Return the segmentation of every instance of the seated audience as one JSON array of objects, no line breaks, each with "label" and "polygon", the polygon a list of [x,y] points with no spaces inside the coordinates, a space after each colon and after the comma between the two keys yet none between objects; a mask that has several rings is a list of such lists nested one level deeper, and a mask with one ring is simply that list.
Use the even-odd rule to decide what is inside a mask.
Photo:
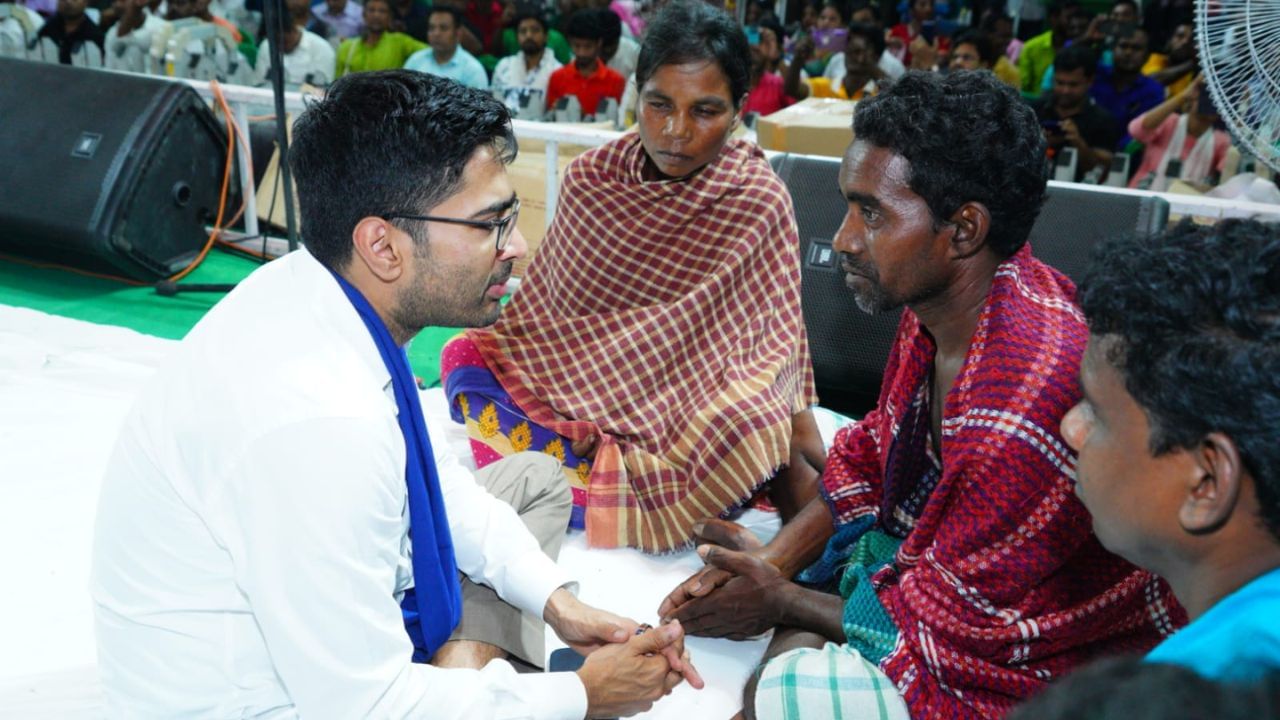
[{"label": "seated audience", "polygon": [[[165,25],[165,21],[155,15],[146,12],[147,0],[115,0],[119,19],[106,33],[104,46],[105,64],[109,69],[139,71],[145,71],[152,47],[152,42],[156,32],[161,30]],[[141,66],[133,65],[137,62],[142,62]]]},{"label": "seated audience", "polygon": [[1165,88],[1140,72],[1148,59],[1147,32],[1136,25],[1123,25],[1117,32],[1112,52],[1112,67],[1099,65],[1094,82],[1090,88],[1090,96],[1096,104],[1111,115],[1116,128],[1117,143],[1114,149],[1123,150],[1129,143],[1131,138],[1127,128],[1133,119],[1161,103],[1165,98]]},{"label": "seated audience", "polygon": [[[877,64],[887,79],[891,80],[899,78],[905,73],[906,69],[902,62],[886,48],[881,54]],[[831,56],[822,75],[831,80],[832,86],[839,85],[846,71],[843,51]],[[861,2],[856,4],[850,16],[852,23],[870,25],[882,27],[881,22],[870,5]]]},{"label": "seated audience", "polygon": [[[938,34],[936,21],[934,0],[909,0],[909,19],[890,28],[887,38],[887,49],[908,68],[917,69],[930,69],[936,56],[947,53],[949,47],[949,39]],[[914,56],[923,51],[929,60],[919,60]]]},{"label": "seated audience", "polygon": [[49,38],[58,48],[58,62],[67,65],[72,64],[72,55],[84,52],[90,52],[102,55],[104,35],[98,26],[86,15],[87,0],[57,0],[56,11],[37,32],[36,37],[40,39]]},{"label": "seated audience", "polygon": [[[983,13],[980,29],[990,37],[995,45],[997,52],[1003,56],[1004,61],[1011,65],[1012,69],[1016,72],[1016,66],[1024,43],[1014,36],[1013,21],[1009,15],[996,8],[992,8]],[[998,69],[996,75],[1003,78]]]},{"label": "seated audience", "polygon": [[1082,12],[1075,0],[1052,0],[1047,10],[1047,20],[1050,29],[1026,41],[1018,58],[1017,64],[1020,77],[1022,94],[1029,97],[1039,97],[1042,92],[1042,85],[1045,75],[1054,64],[1057,53],[1064,49],[1071,38],[1071,26],[1073,18]]},{"label": "seated audience", "polygon": [[1280,670],[1280,476],[1280,228],[1273,224],[1227,219],[1206,228],[1187,221],[1155,238],[1112,242],[1099,252],[1082,288],[1081,301],[1090,332],[1081,372],[1084,399],[1062,420],[1062,435],[1078,454],[1075,493],[1089,510],[1097,537],[1107,548],[1167,580],[1192,621],[1146,655],[1149,662],[1182,665],[1216,681],[1253,682]]},{"label": "seated audience", "polygon": [[392,15],[391,0],[365,0],[363,8],[364,26],[359,36],[343,41],[337,51],[335,78],[344,77],[347,73],[401,68],[411,55],[426,48],[425,44],[406,34],[389,30]]},{"label": "seated audience", "polygon": [[[507,57],[517,54],[521,51],[521,42],[518,38],[518,29],[515,22],[517,18],[529,14],[537,14],[545,19],[545,12],[540,4],[535,2],[518,3],[514,0],[507,0],[514,6],[510,12],[511,24],[503,29],[501,37],[500,57]],[[548,25],[546,45],[560,65],[567,63],[572,59],[572,52],[567,40],[561,32],[555,27]]]},{"label": "seated audience", "polygon": [[1092,100],[1089,90],[1095,78],[1097,61],[1092,49],[1084,45],[1075,45],[1058,54],[1055,64],[1052,93],[1031,103],[1042,124],[1049,149],[1055,155],[1068,146],[1075,148],[1077,157],[1076,182],[1097,166],[1106,173],[1117,142],[1116,126],[1111,115]]},{"label": "seated audience", "polygon": [[635,72],[640,46],[636,41],[622,34],[622,21],[611,9],[596,9],[603,31],[601,59],[624,78],[630,78]]},{"label": "seated audience", "polygon": [[494,95],[504,102],[513,116],[533,110],[534,119],[541,118],[545,109],[548,85],[551,74],[562,66],[547,47],[548,23],[540,11],[527,10],[516,17],[515,24],[520,44],[520,53],[502,59],[496,66],[491,85]]},{"label": "seated audience", "polygon": [[809,407],[816,402],[800,302],[799,243],[789,196],[757,145],[729,138],[738,122],[749,79],[747,37],[730,16],[697,0],[676,1],[664,8],[650,24],[638,63],[638,130],[574,159],[565,176],[554,221],[518,291],[493,329],[470,332],[444,347],[441,373],[456,421],[465,422],[479,466],[520,449],[540,450],[561,460],[574,495],[573,526],[586,528],[587,542],[598,547],[632,546],[659,553],[689,546],[694,519],[718,515],[747,501],[772,477],[770,498],[786,518],[813,496],[823,448]]},{"label": "seated audience", "polygon": [[625,85],[626,79],[616,71],[605,65],[601,58],[604,31],[597,13],[587,7],[571,16],[567,28],[567,33],[574,57],[572,62],[553,72],[548,84],[547,105],[548,112],[554,110],[557,102],[563,97],[571,95],[578,99],[584,117],[594,115],[601,100],[609,97],[620,101]]},{"label": "seated audience", "polygon": [[489,87],[489,81],[485,70],[479,61],[459,44],[462,21],[462,14],[455,7],[439,5],[431,9],[428,18],[428,42],[430,46],[411,55],[403,66],[407,69],[448,78],[473,89],[485,89]]},{"label": "seated audience", "polygon": [[1057,681],[1042,693],[1010,714],[1006,720],[1253,720],[1280,717],[1280,676],[1274,675],[1255,685],[1216,682],[1178,665],[1143,662],[1141,658],[1129,656],[1102,660]]},{"label": "seated audience", "polygon": [[1168,41],[1165,53],[1153,53],[1143,69],[1144,73],[1165,87],[1169,97],[1177,95],[1187,88],[1194,79],[1199,70],[1194,38],[1194,27],[1191,21],[1187,20],[1176,25]]},{"label": "seated audience", "polygon": [[813,42],[807,38],[802,38],[795,44],[793,61],[787,68],[784,87],[787,94],[797,99],[813,96],[856,100],[876,94],[882,85],[889,82],[889,78],[881,68],[878,61],[885,49],[884,36],[877,26],[853,24],[849,26],[846,46],[843,55],[845,73],[839,82],[834,82],[825,76],[801,80],[801,68],[813,51]]},{"label": "seated audience", "polygon": [[330,36],[343,40],[358,36],[363,25],[361,5],[354,0],[324,0],[312,6],[312,15],[318,20],[328,26]]},{"label": "seated audience", "polygon": [[237,51],[252,65],[256,61],[257,47],[252,34],[243,32],[227,20],[212,14],[209,9],[211,0],[165,0],[168,7],[168,13],[167,20],[172,21],[192,17],[213,23],[227,30],[236,46]]},{"label": "seated audience", "polygon": [[1035,258],[1026,242],[1046,191],[1044,140],[1034,115],[1015,91],[989,73],[961,72],[944,75],[912,71],[882,94],[859,103],[854,114],[854,141],[844,156],[839,185],[849,209],[834,241],[847,284],[861,310],[870,314],[905,307],[875,410],[837,433],[822,472],[819,494],[764,547],[744,527],[709,518],[700,532],[707,567],[671,592],[658,610],[661,617],[679,619],[688,633],[743,638],[776,628],[757,684],[749,684],[744,706],[749,718],[804,718],[786,707],[825,708],[842,717],[997,718],[1052,679],[1101,654],[1150,649],[1183,618],[1163,582],[1106,551],[1092,535],[1088,513],[1073,494],[1074,459],[1057,432],[1061,418],[1079,399],[1078,373],[1087,333],[1070,280]]},{"label": "seated audience", "polygon": [[760,116],[767,116],[794,103],[794,99],[786,94],[783,77],[769,68],[776,61],[771,57],[777,45],[772,42],[775,31],[782,30],[776,21],[771,18],[761,22],[759,29],[760,42],[750,47],[751,58],[749,91],[742,108],[743,116],[753,112]]},{"label": "seated audience", "polygon": [[[284,82],[286,86],[295,87],[305,83],[320,86],[328,85],[332,81],[335,67],[335,52],[331,44],[314,33],[304,29],[298,8],[307,9],[306,0],[290,0],[290,17],[286,19],[281,45],[283,65],[285,70]],[[255,67],[255,82],[260,86],[268,83],[272,63],[269,40],[265,40],[260,48],[258,61]]]},{"label": "seated audience", "polygon": [[[553,560],[563,536],[570,502],[554,460],[528,452],[474,476],[432,443],[404,346],[425,326],[478,326],[494,321],[502,294],[491,287],[527,249],[511,214],[517,201],[506,171],[516,144],[505,107],[488,95],[427,74],[397,71],[345,77],[297,120],[290,153],[307,247],[260,268],[202,319],[152,379],[125,422],[101,487],[91,582],[102,685],[110,717],[313,717],[346,718],[610,717],[642,711],[684,679],[700,688],[676,624],[641,633],[635,622],[577,601],[570,578]],[[505,657],[542,662],[544,623],[588,658],[577,673],[518,674]],[[241,373],[233,367],[248,353],[290,374]]]},{"label": "seated audience", "polygon": [[1231,141],[1227,133],[1216,128],[1218,114],[1203,86],[1203,77],[1198,77],[1186,89],[1130,122],[1128,132],[1145,146],[1142,161],[1129,183],[1130,187],[1164,192],[1174,180],[1181,179],[1194,184],[1213,184],[1213,176],[1222,170]]},{"label": "seated audience", "polygon": [[1019,75],[1016,67],[1010,63],[991,36],[983,31],[964,31],[952,38],[952,48],[950,56],[950,69],[989,69],[1002,81],[1016,89],[1020,87]]},{"label": "seated audience", "polygon": [[406,34],[420,41],[426,41],[429,10],[434,5],[428,0],[391,0],[391,15],[389,23],[389,27],[392,31]]}]

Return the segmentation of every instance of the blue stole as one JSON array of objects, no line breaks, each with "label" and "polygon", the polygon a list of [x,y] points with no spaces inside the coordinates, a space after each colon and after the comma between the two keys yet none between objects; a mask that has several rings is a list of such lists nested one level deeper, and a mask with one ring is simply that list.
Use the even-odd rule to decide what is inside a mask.
[{"label": "blue stole", "polygon": [[401,606],[405,628],[414,646],[413,662],[426,663],[450,636],[461,619],[462,606],[460,585],[454,549],[433,453],[416,384],[404,349],[396,345],[384,323],[361,293],[343,278],[332,273],[366,326],[391,377],[398,413],[398,421],[406,448],[405,476],[410,517],[410,538],[412,545],[412,565],[415,587],[406,591]]}]

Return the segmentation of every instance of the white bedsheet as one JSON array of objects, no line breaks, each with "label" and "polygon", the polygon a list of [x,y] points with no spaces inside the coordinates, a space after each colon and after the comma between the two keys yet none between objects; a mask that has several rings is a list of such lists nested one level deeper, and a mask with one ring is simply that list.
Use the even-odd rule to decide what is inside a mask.
[{"label": "white bedsheet", "polygon": [[[97,325],[0,304],[0,559],[0,717],[92,718],[101,716],[90,601],[87,592],[92,527],[100,479],[120,424],[136,392],[174,343],[118,327]],[[653,558],[632,550],[587,550],[582,533],[570,532],[559,560],[580,580],[583,600],[645,622],[656,622],[656,607],[666,592],[702,564],[693,552]],[[688,645],[709,686],[699,693],[684,685],[643,717],[655,718],[728,718],[740,708],[740,689],[765,649],[766,639],[744,642],[692,638]],[[753,511],[741,519],[766,539],[776,531],[776,518]],[[447,413],[442,391],[437,389],[423,394],[426,413]],[[464,457],[470,457],[462,426],[444,423],[453,431],[447,441]],[[818,420],[829,441],[836,422],[824,414]],[[252,358],[245,358],[245,372],[255,372]]]}]

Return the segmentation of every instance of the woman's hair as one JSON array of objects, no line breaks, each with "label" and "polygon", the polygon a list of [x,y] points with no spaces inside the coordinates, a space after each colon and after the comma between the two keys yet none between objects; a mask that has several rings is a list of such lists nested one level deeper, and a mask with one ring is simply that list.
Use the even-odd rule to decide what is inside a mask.
[{"label": "woman's hair", "polygon": [[642,89],[659,67],[708,60],[717,63],[727,78],[735,109],[739,108],[750,87],[750,46],[741,27],[726,13],[698,0],[677,0],[664,8],[649,26],[638,59],[636,71],[636,87]]}]

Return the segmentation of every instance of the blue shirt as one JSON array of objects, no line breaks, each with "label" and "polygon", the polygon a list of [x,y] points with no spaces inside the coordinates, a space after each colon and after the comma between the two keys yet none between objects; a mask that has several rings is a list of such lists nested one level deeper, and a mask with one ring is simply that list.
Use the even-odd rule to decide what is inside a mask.
[{"label": "blue shirt", "polygon": [[1165,98],[1165,88],[1159,83],[1144,75],[1139,75],[1133,84],[1124,90],[1118,90],[1113,83],[1113,69],[1099,65],[1095,79],[1090,89],[1090,94],[1096,103],[1111,114],[1116,124],[1117,135],[1120,139],[1117,149],[1123,149],[1132,139],[1127,129],[1131,120],[1163,102]]},{"label": "blue shirt", "polygon": [[484,90],[489,88],[488,76],[480,62],[461,47],[457,47],[454,54],[448,62],[441,64],[436,61],[434,51],[430,48],[423,49],[410,56],[405,63],[404,68],[452,79],[467,87]]},{"label": "blue shirt", "polygon": [[1218,602],[1199,618],[1164,641],[1146,656],[1146,661],[1179,665],[1189,668],[1210,679],[1237,682],[1256,681],[1272,670],[1280,669],[1280,580],[1280,569],[1275,569],[1257,578]]}]

